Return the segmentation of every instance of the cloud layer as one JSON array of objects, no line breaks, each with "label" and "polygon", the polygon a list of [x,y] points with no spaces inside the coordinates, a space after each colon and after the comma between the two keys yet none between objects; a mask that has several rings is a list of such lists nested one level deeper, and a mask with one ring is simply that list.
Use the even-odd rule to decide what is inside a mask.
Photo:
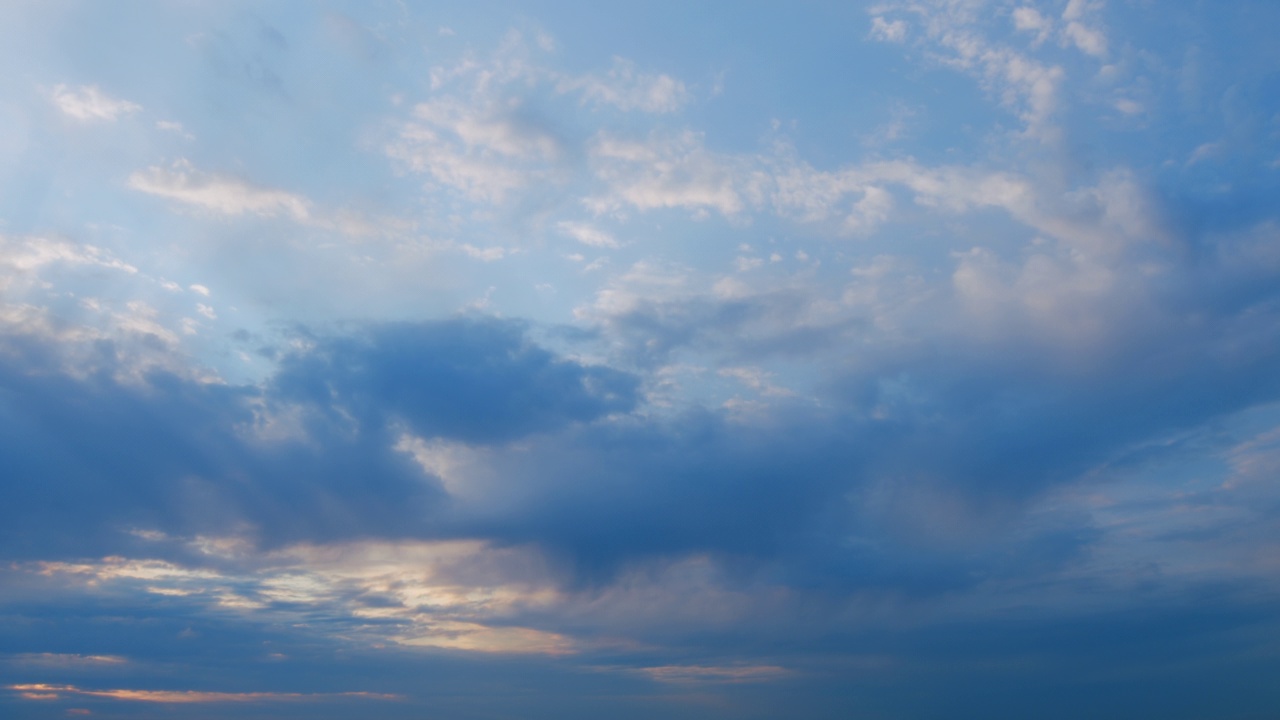
[{"label": "cloud layer", "polygon": [[952,1],[749,8],[718,18],[688,7],[480,9],[338,5],[317,9],[184,5],[142,15],[95,7],[0,9],[0,57],[26,70],[0,82],[0,616],[0,715],[18,717],[619,717],[1262,717],[1274,706],[1280,449],[1280,220],[1275,211],[1280,145],[1269,3],[1149,13],[1121,3]]}]

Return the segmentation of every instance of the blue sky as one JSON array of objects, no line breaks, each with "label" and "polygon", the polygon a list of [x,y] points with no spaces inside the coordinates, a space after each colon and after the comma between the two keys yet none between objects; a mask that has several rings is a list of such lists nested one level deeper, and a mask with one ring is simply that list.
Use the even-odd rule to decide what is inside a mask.
[{"label": "blue sky", "polygon": [[0,428],[0,715],[16,718],[1130,718],[1269,718],[1280,700],[1280,186],[1280,6],[1270,2],[893,0],[874,3],[238,3],[9,3],[0,8]]}]

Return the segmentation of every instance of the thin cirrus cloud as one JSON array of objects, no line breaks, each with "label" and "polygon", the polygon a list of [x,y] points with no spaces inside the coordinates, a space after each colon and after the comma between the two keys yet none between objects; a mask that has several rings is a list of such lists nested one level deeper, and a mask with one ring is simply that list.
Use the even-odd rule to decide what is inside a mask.
[{"label": "thin cirrus cloud", "polygon": [[[1275,577],[1280,267],[1273,84],[1267,3],[1149,13],[1120,3],[973,1],[750,7],[728,19],[673,6],[507,10],[339,5],[319,9],[176,6],[157,13],[10,9],[30,31],[0,51],[32,72],[24,88],[0,87],[7,186],[23,189],[0,213],[0,611],[1,715],[201,712],[201,717],[673,717],[947,717],[960,708],[983,717],[1263,717],[1274,704]],[[110,47],[57,42],[89,28],[123,38]]]}]

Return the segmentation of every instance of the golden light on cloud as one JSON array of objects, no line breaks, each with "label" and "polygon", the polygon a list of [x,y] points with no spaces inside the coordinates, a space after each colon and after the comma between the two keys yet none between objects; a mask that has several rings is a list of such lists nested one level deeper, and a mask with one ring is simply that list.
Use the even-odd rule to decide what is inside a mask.
[{"label": "golden light on cloud", "polygon": [[174,704],[235,703],[330,700],[340,698],[351,698],[381,700],[397,700],[403,697],[398,695],[362,692],[324,693],[292,693],[260,692],[238,693],[188,690],[86,689],[71,685],[64,685],[36,683],[6,686],[26,700],[55,700],[67,695],[85,697],[105,698],[125,701]]},{"label": "golden light on cloud", "polygon": [[395,641],[403,645],[463,650],[489,653],[566,655],[575,652],[574,643],[570,638],[554,633],[521,627],[491,627],[476,623],[448,622],[429,626],[427,634],[408,637],[394,637]]},{"label": "golden light on cloud", "polygon": [[[97,561],[30,563],[24,569],[46,576],[60,576],[93,588],[124,583],[149,594],[194,602],[247,617],[270,616],[277,619],[299,612],[324,612],[335,618],[380,620],[361,631],[377,644],[394,643],[409,647],[447,649],[482,653],[566,655],[576,651],[574,640],[561,634],[520,626],[512,622],[525,610],[553,607],[564,599],[539,552],[520,547],[496,548],[476,539],[447,541],[355,542],[320,545],[301,543],[260,555],[258,565],[238,572],[186,566],[167,561],[110,556]],[[200,537],[203,547],[243,549],[239,540]],[[160,540],[192,545],[192,541],[165,536]],[[387,628],[379,634],[373,627]]]}]

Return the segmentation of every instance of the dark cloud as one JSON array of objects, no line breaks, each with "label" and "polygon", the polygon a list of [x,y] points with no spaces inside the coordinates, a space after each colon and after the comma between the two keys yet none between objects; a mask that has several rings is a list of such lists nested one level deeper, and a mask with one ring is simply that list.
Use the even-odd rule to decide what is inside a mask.
[{"label": "dark cloud", "polygon": [[559,358],[526,340],[519,323],[487,319],[378,326],[358,336],[320,339],[314,348],[283,357],[270,389],[273,398],[304,403],[328,414],[336,410],[351,413],[366,427],[400,420],[419,435],[475,442],[503,442],[536,432],[555,431],[570,423],[591,421],[612,412],[628,412],[637,404],[637,378],[609,368],[586,366]]},{"label": "dark cloud", "polygon": [[[401,422],[420,434],[483,441],[509,440],[628,409],[635,403],[636,380],[622,373],[563,360],[525,340],[519,325],[493,320],[457,320],[431,324],[374,327],[358,338],[322,339],[312,351],[288,355],[267,390],[200,382],[155,370],[136,383],[116,380],[110,344],[100,347],[99,370],[84,378],[46,371],[36,362],[49,355],[38,341],[11,338],[0,358],[0,466],[4,467],[0,516],[0,543],[9,557],[102,553],[120,545],[124,529],[153,528],[181,534],[229,532],[246,522],[267,542],[363,535],[399,536],[428,533],[428,518],[444,497],[407,455],[393,450]],[[267,425],[288,423],[300,404],[301,428],[274,429]]]}]

